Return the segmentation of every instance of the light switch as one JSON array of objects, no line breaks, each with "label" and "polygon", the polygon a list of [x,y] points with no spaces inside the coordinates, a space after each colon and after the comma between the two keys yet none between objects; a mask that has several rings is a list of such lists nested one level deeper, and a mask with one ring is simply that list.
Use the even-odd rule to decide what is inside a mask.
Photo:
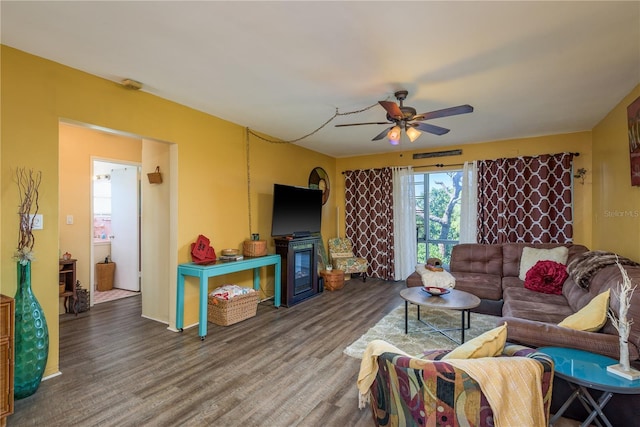
[{"label": "light switch", "polygon": [[74,223],[74,219],[73,215],[67,215],[66,220],[66,224],[68,225],[72,225]]},{"label": "light switch", "polygon": [[39,230],[43,229],[43,215],[41,214],[36,214],[34,219],[34,214],[30,214],[30,218],[33,222],[32,223],[32,229],[35,230]]}]

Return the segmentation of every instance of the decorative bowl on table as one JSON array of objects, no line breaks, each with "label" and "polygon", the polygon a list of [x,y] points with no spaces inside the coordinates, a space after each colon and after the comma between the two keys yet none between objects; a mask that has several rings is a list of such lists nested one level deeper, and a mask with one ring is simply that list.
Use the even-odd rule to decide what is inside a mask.
[{"label": "decorative bowl on table", "polygon": [[439,287],[423,287],[422,289],[426,292],[433,296],[439,296],[447,294],[451,291],[450,290],[445,288]]},{"label": "decorative bowl on table", "polygon": [[224,256],[236,256],[239,254],[239,250],[237,249],[224,249],[221,251],[221,255]]}]

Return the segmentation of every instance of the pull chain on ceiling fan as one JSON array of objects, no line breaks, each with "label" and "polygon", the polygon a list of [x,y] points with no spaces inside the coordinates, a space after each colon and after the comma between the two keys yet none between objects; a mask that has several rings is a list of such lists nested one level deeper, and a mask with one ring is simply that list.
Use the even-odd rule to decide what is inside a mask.
[{"label": "pull chain on ceiling fan", "polygon": [[379,140],[387,136],[392,145],[398,145],[400,140],[402,130],[403,129],[412,143],[424,132],[426,132],[437,135],[442,135],[448,133],[449,129],[426,123],[421,122],[425,120],[474,112],[473,107],[467,104],[429,112],[420,114],[416,114],[415,108],[403,105],[403,101],[407,98],[408,93],[405,89],[394,93],[399,105],[391,101],[379,101],[379,103],[387,112],[386,118],[388,122],[374,122],[343,124],[334,125],[340,127],[366,125],[374,124],[383,125],[393,125],[374,137],[372,141]]}]

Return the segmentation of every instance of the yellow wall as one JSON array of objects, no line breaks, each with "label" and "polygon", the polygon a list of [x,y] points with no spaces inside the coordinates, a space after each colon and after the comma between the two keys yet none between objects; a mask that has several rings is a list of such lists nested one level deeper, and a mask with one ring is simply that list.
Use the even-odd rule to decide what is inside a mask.
[{"label": "yellow wall", "polygon": [[[2,240],[0,255],[2,293],[13,296],[16,289],[16,269],[12,257],[17,240],[18,220],[14,212],[18,198],[17,189],[11,178],[12,173],[19,165],[43,172],[43,180],[40,190],[40,211],[45,217],[45,229],[36,233],[36,259],[32,268],[33,291],[43,307],[49,325],[50,349],[45,376],[57,372],[59,359],[58,294],[57,288],[59,223],[59,123],[61,119],[90,124],[148,138],[177,144],[177,170],[178,218],[176,250],[178,263],[190,261],[189,247],[199,233],[210,237],[215,248],[240,247],[241,242],[249,236],[247,181],[246,133],[243,127],[143,92],[130,91],[117,84],[2,45],[1,80],[1,181],[2,186],[1,227]],[[306,149],[286,144],[273,144],[250,138],[252,231],[268,239],[270,234],[272,184],[306,185],[310,171],[317,166],[323,167],[331,177],[335,174],[335,159]],[[185,326],[197,322],[197,287],[195,281],[188,280],[185,298]],[[331,215],[335,197],[334,192],[324,209],[328,216],[323,218],[323,234],[335,229],[335,215]],[[250,282],[249,272],[241,280]]]},{"label": "yellow wall", "polygon": [[640,84],[626,96],[621,101],[593,130],[593,209],[594,243],[596,248],[615,252],[635,260],[640,260],[640,186],[631,187],[627,110],[627,106],[640,96]]},{"label": "yellow wall", "polygon": [[[444,147],[411,151],[399,151],[395,153],[337,159],[335,183],[334,187],[338,194],[344,195],[344,179],[341,173],[346,170],[377,168],[387,166],[411,166],[422,172],[430,172],[462,167],[454,166],[441,168],[423,166],[438,164],[461,164],[467,161],[480,160],[564,152],[579,152],[580,156],[574,158],[574,169],[584,168],[590,171],[592,167],[591,144],[591,132],[580,132],[568,134],[490,142],[449,147]],[[574,242],[591,246],[592,241],[591,218],[592,201],[591,192],[591,181],[588,175],[584,185],[577,183],[574,188]],[[413,154],[448,150],[462,149],[462,155],[413,160]],[[338,200],[341,234],[344,234],[344,197]]]},{"label": "yellow wall", "polygon": [[[142,154],[142,143],[140,139],[101,132],[77,126],[61,123],[59,133],[59,240],[61,253],[69,252],[77,261],[77,277],[85,289],[91,289],[90,276],[93,265],[91,254],[93,223],[91,216],[91,185],[92,157],[99,157],[103,159],[140,163]],[[66,215],[73,215],[74,219],[72,226],[66,223]]]},{"label": "yellow wall", "polygon": [[[320,166],[332,177],[330,199],[323,209],[323,235],[326,239],[336,233],[336,205],[339,209],[341,229],[344,229],[344,170],[399,165],[421,166],[437,163],[459,163],[463,161],[567,151],[581,152],[574,162],[575,168],[585,167],[589,172],[584,185],[576,184],[574,241],[592,247],[617,251],[635,259],[640,259],[637,218],[604,219],[598,214],[608,209],[633,210],[640,206],[637,187],[630,188],[626,137],[624,108],[640,94],[638,87],[591,132],[485,143],[446,148],[463,148],[463,156],[413,161],[410,150],[392,154],[336,159],[292,145],[268,143],[251,137],[248,159],[246,131],[243,127],[146,93],[127,90],[115,83],[7,47],[2,45],[1,82],[0,184],[2,189],[1,207],[0,292],[13,296],[16,286],[16,270],[12,257],[17,239],[18,225],[15,208],[19,196],[11,175],[17,166],[43,171],[43,180],[40,190],[40,212],[46,217],[44,230],[36,231],[36,261],[32,267],[33,288],[44,309],[49,324],[50,350],[45,376],[58,371],[59,343],[57,286],[60,194],[59,189],[59,120],[69,119],[160,141],[175,143],[177,148],[177,241],[171,249],[177,253],[177,262],[189,262],[189,247],[199,233],[208,235],[216,249],[239,247],[252,231],[268,239],[273,250],[270,234],[273,183],[305,186],[312,168]],[[185,313],[185,325],[197,322],[197,287],[195,281],[188,280]],[[249,212],[247,172],[250,163],[251,207]],[[237,281],[250,282],[250,274],[237,273]],[[595,146],[596,165],[591,155],[592,136]],[[169,293],[175,295],[174,283]],[[420,170],[440,170],[432,167]]]}]

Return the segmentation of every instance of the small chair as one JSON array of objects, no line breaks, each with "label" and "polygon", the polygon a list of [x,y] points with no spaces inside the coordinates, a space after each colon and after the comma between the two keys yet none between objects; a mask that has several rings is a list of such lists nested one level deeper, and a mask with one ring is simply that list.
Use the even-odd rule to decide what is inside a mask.
[{"label": "small chair", "polygon": [[344,238],[331,238],[328,242],[330,261],[334,269],[341,270],[346,274],[358,273],[362,275],[363,283],[366,279],[366,275],[368,267],[368,261],[364,258],[355,257],[353,252],[351,240]]}]

